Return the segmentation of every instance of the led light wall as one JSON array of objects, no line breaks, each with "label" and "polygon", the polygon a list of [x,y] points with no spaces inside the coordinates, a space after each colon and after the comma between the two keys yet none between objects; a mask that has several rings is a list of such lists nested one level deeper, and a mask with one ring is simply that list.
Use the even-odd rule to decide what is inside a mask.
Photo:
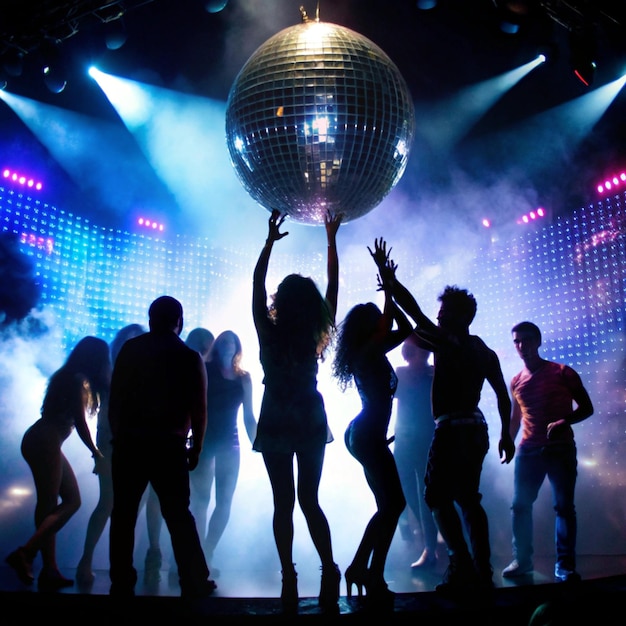
[{"label": "led light wall", "polygon": [[[626,329],[625,318],[626,284],[626,191],[576,210],[569,217],[528,228],[521,227],[506,241],[479,244],[476,249],[459,250],[459,258],[439,261],[439,272],[433,272],[433,250],[414,250],[411,245],[394,242],[393,257],[399,265],[399,275],[429,315],[435,316],[436,298],[452,274],[478,298],[478,312],[472,328],[498,353],[507,382],[523,366],[511,342],[511,327],[522,319],[536,322],[543,332],[542,356],[571,365],[580,373],[596,405],[593,417],[575,427],[579,456],[579,511],[582,527],[597,527],[599,510],[609,526],[600,536],[581,533],[580,549],[612,551],[625,549],[623,491],[626,486]],[[252,273],[259,250],[228,245],[218,246],[203,239],[165,235],[150,236],[105,229],[82,218],[27,196],[22,190],[0,187],[0,231],[18,235],[23,252],[33,259],[43,289],[41,306],[55,313],[65,352],[83,336],[92,333],[110,342],[118,328],[135,321],[146,325],[149,303],[164,292],[178,297],[184,304],[186,331],[198,325],[219,331],[232,324],[242,337],[259,398],[262,388],[250,313]],[[339,319],[357,302],[377,299],[374,269],[365,246],[372,241],[358,241],[358,255],[348,253],[343,235]],[[287,254],[284,248],[273,256],[268,277],[268,293],[287,272],[301,272],[325,284],[326,252]],[[489,507],[508,515],[513,466],[501,467],[496,453],[489,452],[483,479],[493,484],[483,490]],[[486,385],[481,405],[488,419],[493,446],[497,447],[499,424],[493,393]],[[343,408],[335,384],[321,379],[330,414],[352,412]],[[545,523],[546,550],[552,549],[552,512],[550,503],[536,524]],[[494,528],[494,536],[502,529],[504,546],[508,543],[509,523]]]}]

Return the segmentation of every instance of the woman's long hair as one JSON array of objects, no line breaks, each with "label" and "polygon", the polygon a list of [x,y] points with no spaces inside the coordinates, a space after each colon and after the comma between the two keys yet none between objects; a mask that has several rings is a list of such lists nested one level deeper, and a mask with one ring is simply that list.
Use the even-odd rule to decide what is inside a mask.
[{"label": "woman's long hair", "polygon": [[83,374],[88,380],[93,393],[100,394],[108,391],[110,385],[111,365],[110,349],[108,345],[104,340],[91,336],[87,336],[80,340],[69,355],[65,363],[62,367],[66,370],[75,373]]},{"label": "woman's long hair", "polygon": [[51,395],[50,390],[55,388],[55,382],[68,375],[80,375],[86,378],[89,384],[86,399],[86,409],[93,414],[99,406],[100,400],[109,390],[111,371],[111,359],[109,345],[103,340],[92,336],[88,336],[81,339],[72,350],[65,362],[50,378],[47,391],[42,406],[42,413],[49,410],[56,411],[56,406],[63,396],[60,390]]},{"label": "woman's long hair", "polygon": [[226,340],[231,339],[234,341],[235,347],[235,353],[233,357],[231,365],[235,373],[239,376],[243,375],[246,372],[241,368],[242,352],[242,345],[239,337],[233,330],[227,330],[222,332],[217,336],[212,344],[209,354],[209,361],[215,361],[220,359],[222,347]]},{"label": "woman's long hair", "polygon": [[288,354],[297,361],[313,352],[323,360],[326,350],[331,342],[333,333],[335,329],[333,314],[326,300],[322,295],[312,279],[298,274],[291,274],[284,278],[272,298],[269,314],[278,329]]},{"label": "woman's long hair", "polygon": [[338,327],[335,352],[332,368],[332,375],[338,379],[340,388],[344,390],[352,384],[354,371],[355,361],[362,349],[379,329],[382,313],[377,305],[370,303],[356,305],[351,309]]}]

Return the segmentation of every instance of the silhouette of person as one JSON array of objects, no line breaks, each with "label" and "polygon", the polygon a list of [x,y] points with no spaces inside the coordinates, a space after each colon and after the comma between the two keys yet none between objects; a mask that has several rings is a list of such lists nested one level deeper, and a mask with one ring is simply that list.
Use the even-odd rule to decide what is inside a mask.
[{"label": "silhouette of person", "polygon": [[368,523],[353,559],[345,572],[348,598],[352,593],[352,584],[356,585],[360,597],[365,586],[367,604],[377,608],[393,608],[394,593],[389,590],[384,577],[384,570],[389,549],[401,514],[406,504],[397,468],[388,441],[387,434],[398,379],[386,355],[402,343],[412,331],[411,323],[393,301],[386,278],[394,269],[393,262],[388,257],[382,240],[376,240],[374,250],[370,252],[379,269],[379,280],[385,295],[385,304],[382,312],[375,303],[356,304],[339,326],[332,371],[343,391],[351,384],[356,385],[362,404],[361,410],[345,430],[345,441],[348,451],[363,467],[365,477],[376,501],[377,509]]},{"label": "silhouette of person", "polygon": [[[149,485],[146,504],[146,516],[149,545],[144,562],[144,582],[149,585],[157,584],[161,579],[162,553],[160,547],[160,539],[163,521],[160,509],[160,505],[154,488]],[[199,352],[204,362],[208,360],[208,354],[214,340],[214,335],[207,328],[197,327],[188,332],[185,342],[187,346]],[[169,566],[168,577],[171,586],[178,584],[178,569],[172,554],[172,560]],[[190,475],[192,479],[197,470]]]},{"label": "silhouette of person", "polygon": [[[239,336],[231,330],[226,330],[217,336],[209,352],[207,363],[208,393],[207,398],[208,421],[202,451],[197,468],[191,475],[192,508],[202,542],[205,555],[215,577],[218,573],[211,565],[215,549],[227,526],[240,468],[240,447],[237,421],[240,408],[243,413],[243,420],[249,440],[252,444],[256,436],[256,421],[253,409],[251,374],[241,368],[242,346]],[[213,483],[215,483],[215,505],[207,526],[207,512],[210,502]]]},{"label": "silhouette of person", "polygon": [[95,462],[93,473],[99,474],[105,457],[93,441],[87,421],[88,417],[96,416],[102,402],[106,403],[111,378],[111,360],[107,342],[89,335],[78,342],[63,364],[49,379],[41,408],[41,416],[24,434],[21,445],[21,451],[32,472],[37,494],[35,513],[35,532],[26,543],[8,556],[5,560],[16,572],[23,584],[34,583],[33,561],[39,551],[42,558],[42,567],[38,579],[38,588],[42,591],[51,591],[74,585],[74,580],[63,577],[58,568],[56,554],[56,535],[81,506],[80,490],[74,472],[61,447],[74,429],[92,454]]},{"label": "silhouette of person", "polygon": [[[109,408],[109,418],[113,438],[112,471],[114,497],[110,525],[110,594],[120,597],[134,596],[137,573],[133,564],[136,519],[142,496],[149,484],[153,486],[159,500],[161,511],[170,535],[174,557],[178,567],[181,596],[189,599],[202,598],[211,594],[216,587],[209,574],[193,516],[190,511],[190,488],[189,473],[197,466],[206,427],[206,371],[200,354],[184,344],[179,335],[183,326],[183,308],[178,300],[166,295],[155,299],[149,307],[149,332],[129,340],[122,346],[113,370]],[[192,434],[191,446],[187,448],[187,440],[190,430]]]},{"label": "silhouette of person", "polygon": [[323,358],[334,328],[338,291],[338,262],[336,236],[342,217],[326,214],[325,223],[328,246],[327,266],[328,282],[325,298],[312,279],[296,274],[287,275],[279,285],[269,308],[265,283],[271,251],[275,242],[289,234],[279,230],[286,216],[274,209],[269,219],[268,236],[254,269],[252,311],[260,349],[260,359],[264,372],[264,391],[253,449],[262,453],[272,488],[274,508],[273,531],[282,571],[281,601],[285,612],[297,611],[298,601],[297,576],[293,562],[293,516],[296,492],[293,460],[295,455],[298,469],[297,482],[298,500],[322,566],[322,578],[318,602],[324,610],[336,610],[339,595],[340,571],[334,562],[329,523],[319,503],[318,494],[326,444],[333,440],[328,424],[322,395],[317,389],[318,361]]},{"label": "silhouette of person", "polygon": [[[113,489],[111,475],[111,434],[108,416],[108,393],[102,398],[97,420],[96,443],[103,456],[99,464],[98,478],[99,484],[99,499],[88,521],[83,551],[81,558],[77,567],[76,579],[79,586],[90,586],[95,578],[92,568],[93,555],[98,542],[110,517],[113,501]],[[109,347],[111,355],[111,360],[114,364],[121,347],[126,340],[144,333],[145,329],[139,324],[131,324],[121,328],[116,334]]]},{"label": "silhouette of person", "polygon": [[542,341],[541,331],[534,323],[526,321],[512,327],[513,343],[525,367],[512,378],[510,386],[513,399],[511,434],[514,440],[521,428],[514,470],[514,488],[512,506],[513,560],[502,572],[503,577],[508,578],[529,574],[533,569],[533,531],[532,508],[546,475],[552,489],[554,509],[556,513],[555,524],[556,559],[554,574],[556,580],[566,582],[579,580],[580,576],[576,571],[576,546],[577,524],[574,499],[577,474],[577,454],[572,425],[583,421],[593,414],[594,407],[580,376],[572,367],[547,360],[540,356],[539,351]]},{"label": "silhouette of person", "polygon": [[[434,372],[431,398],[435,429],[429,452],[425,481],[425,501],[432,512],[439,531],[447,545],[449,564],[442,581],[435,589],[441,592],[461,592],[472,588],[490,590],[493,586],[488,518],[481,503],[480,482],[483,463],[489,447],[487,423],[479,406],[483,384],[486,380],[495,392],[501,425],[501,431],[498,449],[502,463],[509,463],[514,456],[515,448],[510,432],[511,401],[497,354],[478,336],[470,334],[469,328],[476,314],[477,304],[474,296],[465,289],[448,285],[439,296],[438,324],[434,324],[423,312],[410,292],[395,278],[392,287],[395,300],[416,323],[415,331],[422,346],[434,353]],[[465,537],[463,524],[454,504],[460,507],[471,546],[471,553]]]},{"label": "silhouette of person", "polygon": [[[431,410],[431,391],[434,369],[428,362],[430,352],[420,347],[418,337],[412,332],[402,344],[401,352],[406,364],[397,368],[398,388],[395,395],[396,401],[396,417],[394,433],[394,456],[407,504],[403,514],[407,519],[409,510],[415,519],[423,547],[421,554],[411,565],[413,571],[434,567],[437,562],[437,527],[423,497],[424,479],[429,449],[435,426]],[[411,540],[414,534],[409,529]],[[404,522],[401,515],[400,526]]]}]

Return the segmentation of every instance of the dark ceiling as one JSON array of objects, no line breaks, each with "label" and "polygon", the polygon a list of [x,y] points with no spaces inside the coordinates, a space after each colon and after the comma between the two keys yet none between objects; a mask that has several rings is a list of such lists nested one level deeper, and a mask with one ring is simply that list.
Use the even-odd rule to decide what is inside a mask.
[{"label": "dark ceiling", "polygon": [[[197,0],[133,0],[105,2],[101,0],[2,0],[0,7],[0,53],[3,57],[7,91],[90,115],[116,119],[114,111],[93,81],[86,76],[85,68],[94,61],[107,72],[196,95],[225,100],[236,75],[255,49],[276,32],[300,22],[300,4],[314,17],[319,3],[319,19],[354,29],[380,46],[399,67],[417,104],[436,103],[465,87],[495,76],[532,59],[538,51],[550,51],[552,60],[516,86],[480,119],[452,156],[464,167],[469,176],[477,176],[477,171],[490,169],[494,176],[507,174],[500,159],[489,163],[481,137],[504,130],[519,120],[578,97],[596,87],[614,80],[626,71],[626,2],[620,0],[520,1],[507,3],[520,12],[521,26],[516,34],[505,33],[500,27],[503,3],[492,0],[439,0],[431,10],[419,10],[416,0],[229,0],[221,11],[211,12],[207,8],[220,2]],[[558,199],[562,206],[580,201],[593,177],[601,175],[617,162],[626,163],[626,96],[621,93],[577,154],[567,155],[567,164],[577,171],[568,186],[576,196]],[[586,87],[574,75],[570,65],[571,36],[589,36],[596,49],[597,68],[591,87]],[[52,43],[62,56],[68,70],[67,87],[60,93],[51,93],[43,83],[40,71],[42,55],[49,52]],[[8,148],[28,151],[28,141],[14,138],[23,130],[13,112],[0,101],[0,157]],[[432,183],[447,184],[447,175],[418,167],[402,181],[408,192],[424,184],[424,176]],[[105,30],[123,23],[128,35],[125,45],[115,50],[107,49],[104,39]],[[11,56],[18,52],[22,54],[23,68],[20,76],[11,75]],[[565,185],[552,183],[543,192],[553,195]],[[562,170],[564,163],[555,163]]]}]

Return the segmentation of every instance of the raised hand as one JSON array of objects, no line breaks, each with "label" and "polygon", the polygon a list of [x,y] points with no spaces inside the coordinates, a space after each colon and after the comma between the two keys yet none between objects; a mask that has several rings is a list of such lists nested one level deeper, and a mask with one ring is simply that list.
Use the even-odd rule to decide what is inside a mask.
[{"label": "raised hand", "polygon": [[277,241],[288,235],[290,233],[287,231],[282,233],[278,231],[286,219],[287,214],[282,214],[277,209],[273,209],[268,223],[269,227],[267,242],[272,242]]},{"label": "raised hand", "polygon": [[324,218],[324,222],[327,234],[328,241],[334,241],[335,237],[343,218],[343,213],[338,213],[333,215],[330,211],[327,211]]},{"label": "raised hand", "polygon": [[382,270],[389,260],[389,256],[392,248],[387,249],[387,245],[385,240],[382,237],[375,240],[374,251],[368,246],[368,250],[375,262],[380,271]]}]

